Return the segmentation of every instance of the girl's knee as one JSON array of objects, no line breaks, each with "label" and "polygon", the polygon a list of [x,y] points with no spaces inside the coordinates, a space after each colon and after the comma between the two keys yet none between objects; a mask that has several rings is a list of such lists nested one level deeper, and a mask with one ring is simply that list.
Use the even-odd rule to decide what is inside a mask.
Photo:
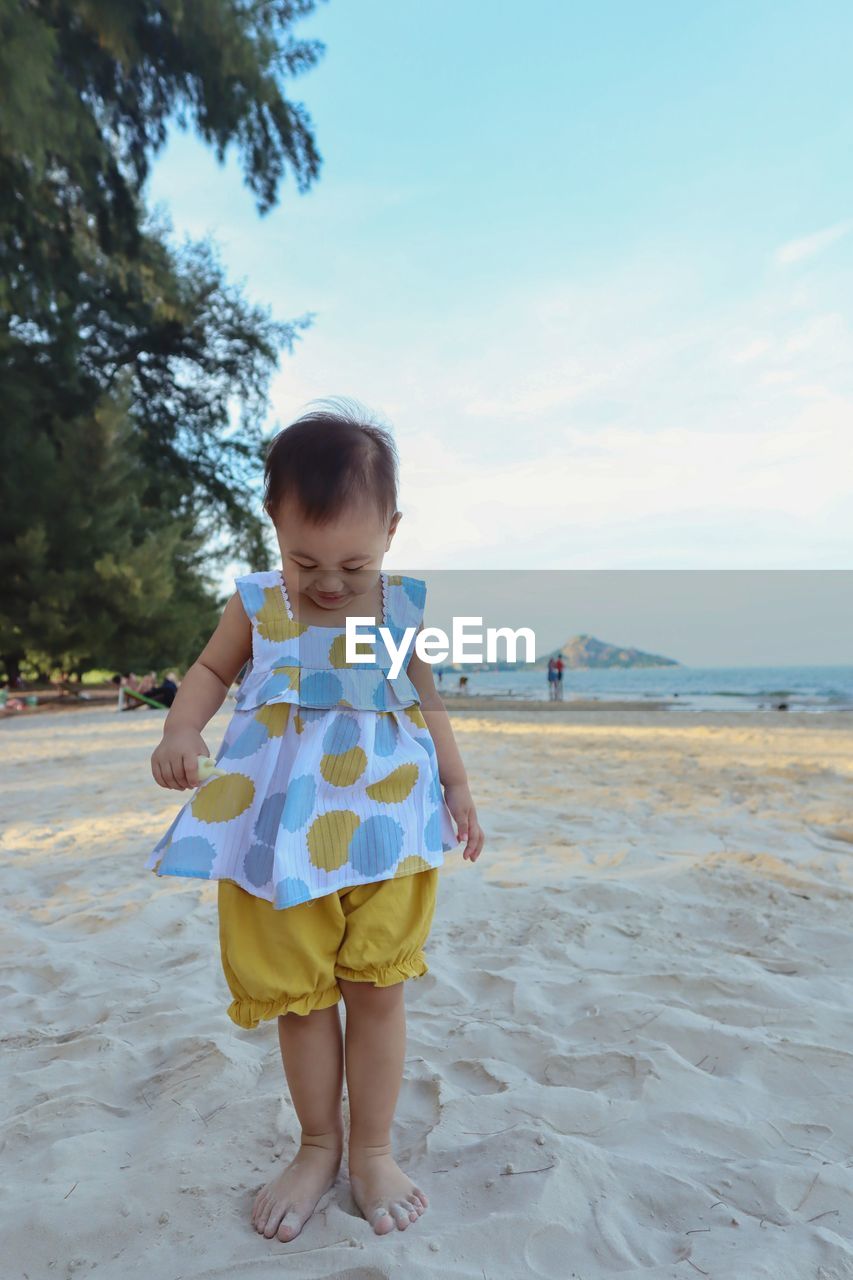
[{"label": "girl's knee", "polygon": [[403,995],[404,982],[402,978],[390,984],[379,986],[372,980],[354,980],[338,977],[338,981],[347,1007],[354,1006],[366,1007],[378,1011],[398,1004]]}]

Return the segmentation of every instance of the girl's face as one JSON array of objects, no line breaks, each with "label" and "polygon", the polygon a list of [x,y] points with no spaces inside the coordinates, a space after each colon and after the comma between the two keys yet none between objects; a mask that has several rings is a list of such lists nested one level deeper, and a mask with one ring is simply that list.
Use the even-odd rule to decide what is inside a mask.
[{"label": "girl's face", "polygon": [[[334,521],[321,525],[309,522],[295,503],[284,503],[275,524],[285,575],[292,594],[299,593],[322,609],[332,612],[343,611],[357,597],[372,593],[377,583],[384,555],[389,548],[401,514],[396,511],[390,521],[384,520],[375,506],[365,500],[351,503]],[[365,608],[365,616],[372,616],[374,610]]]}]

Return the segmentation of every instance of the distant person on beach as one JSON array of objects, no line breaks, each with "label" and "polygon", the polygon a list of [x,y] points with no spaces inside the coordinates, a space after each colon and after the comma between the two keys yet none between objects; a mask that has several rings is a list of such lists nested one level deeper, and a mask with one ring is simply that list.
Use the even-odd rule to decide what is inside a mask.
[{"label": "distant person on beach", "polygon": [[556,696],[557,700],[563,700],[563,676],[565,664],[560,654],[558,654],[555,661],[555,667],[557,675],[556,688]]},{"label": "distant person on beach", "polygon": [[556,700],[557,696],[557,684],[558,678],[556,661],[553,656],[548,660],[547,673],[549,700]]},{"label": "distant person on beach", "polygon": [[[135,684],[125,677],[120,678],[119,710],[134,710],[150,705],[140,698],[122,696],[123,690],[129,690],[131,694],[137,693],[168,708],[172,705],[178,690],[180,682],[175,672],[169,671],[160,685],[156,683],[156,671],[139,680],[130,672]],[[115,676],[112,682],[116,682]]]},{"label": "distant person on beach", "polygon": [[[289,1092],[302,1132],[296,1156],[257,1192],[251,1224],[266,1239],[293,1242],[339,1173],[345,1142],[342,1087],[346,1078],[349,1111],[348,1172],[354,1201],[376,1235],[407,1229],[429,1207],[427,1195],[392,1158],[392,1128],[406,1060],[405,982],[428,973],[423,949],[434,917],[440,865],[460,843],[464,861],[476,862],[485,841],[446,708],[433,683],[432,667],[414,649],[427,598],[424,580],[380,569],[399,521],[396,452],[391,434],[353,409],[308,411],[272,439],[266,453],[264,507],[275,528],[282,565],[240,576],[212,637],[187,672],[164,723],[163,738],[150,759],[153,778],[164,789],[194,790],[144,864],[158,874],[217,880],[222,969],[233,999],[226,1013],[241,1029],[275,1021]],[[402,647],[393,656],[378,637],[374,664],[347,665],[344,655],[347,617],[383,619]],[[240,671],[252,659],[216,759],[217,773],[200,784],[198,758],[211,755],[202,734]],[[178,1012],[186,993],[176,980],[173,1001]],[[346,1052],[339,1013],[341,995],[346,1007]],[[235,1085],[231,1101],[245,1103],[244,1091]]]},{"label": "distant person on beach", "polygon": [[157,684],[157,672],[150,672],[146,675],[141,677],[131,670],[120,675],[112,677],[112,682],[117,683],[122,687],[141,693],[146,693]]},{"label": "distant person on beach", "polygon": [[148,691],[148,695],[152,700],[160,702],[167,707],[171,707],[177,694],[180,683],[177,674],[173,671],[168,671],[161,684],[155,686]]}]

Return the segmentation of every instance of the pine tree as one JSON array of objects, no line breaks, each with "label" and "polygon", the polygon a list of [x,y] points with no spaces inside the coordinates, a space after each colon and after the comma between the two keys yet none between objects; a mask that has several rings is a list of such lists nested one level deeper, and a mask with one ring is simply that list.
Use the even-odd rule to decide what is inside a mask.
[{"label": "pine tree", "polygon": [[124,389],[102,399],[91,420],[52,423],[49,448],[26,460],[27,439],[19,433],[8,456],[20,478],[29,480],[15,489],[16,509],[3,508],[1,531],[7,523],[23,527],[18,536],[0,538],[0,572],[4,585],[0,624],[0,651],[7,673],[16,674],[24,657],[44,671],[56,666],[77,674],[93,666],[145,669],[187,664],[216,623],[216,612],[208,592],[200,588],[201,538],[188,517],[183,522],[161,513],[156,519],[140,502],[137,489],[142,472],[136,455],[137,440]]},{"label": "pine tree", "polygon": [[227,282],[210,244],[172,245],[169,227],[146,216],[141,193],[152,157],[165,141],[170,118],[194,127],[220,158],[235,145],[261,214],[271,208],[288,168],[304,192],[319,172],[320,160],[303,107],[286,100],[281,82],[315,64],[323,45],[295,39],[289,27],[314,10],[314,0],[245,3],[223,0],[187,5],[151,0],[0,0],[0,542],[0,654],[9,675],[27,653],[43,664],[159,665],[187,661],[209,630],[217,605],[210,575],[227,557],[267,566],[264,524],[248,500],[262,461],[268,384],[281,348],[289,349],[312,317],[277,323]]}]

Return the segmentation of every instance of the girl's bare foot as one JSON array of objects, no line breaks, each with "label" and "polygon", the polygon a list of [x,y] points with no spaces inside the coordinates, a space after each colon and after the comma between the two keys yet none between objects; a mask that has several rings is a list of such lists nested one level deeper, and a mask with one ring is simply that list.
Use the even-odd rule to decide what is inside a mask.
[{"label": "girl's bare foot", "polygon": [[353,1198],[376,1234],[385,1234],[395,1228],[403,1230],[418,1219],[428,1206],[428,1198],[398,1166],[390,1154],[391,1149],[389,1145],[368,1147],[349,1145],[349,1171]]},{"label": "girl's bare foot", "polygon": [[293,1240],[299,1233],[320,1199],[334,1184],[342,1159],[343,1139],[334,1135],[321,1135],[306,1138],[303,1134],[300,1149],[287,1167],[258,1192],[253,1207],[252,1222],[258,1232],[270,1240],[275,1236],[284,1243]]}]

